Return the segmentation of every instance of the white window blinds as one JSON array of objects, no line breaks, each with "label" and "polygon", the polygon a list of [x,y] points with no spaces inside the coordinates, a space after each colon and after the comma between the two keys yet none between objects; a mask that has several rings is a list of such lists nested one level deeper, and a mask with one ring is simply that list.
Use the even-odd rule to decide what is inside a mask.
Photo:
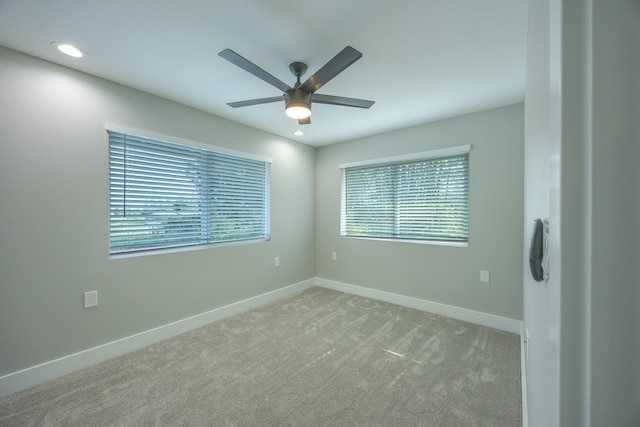
[{"label": "white window blinds", "polygon": [[110,253],[114,254],[255,239],[269,240],[269,196],[270,162],[226,153],[108,130],[109,140],[109,211]]},{"label": "white window blinds", "polygon": [[345,236],[358,237],[463,242],[468,242],[469,178],[469,146],[453,150],[456,154],[443,157],[406,160],[343,166],[342,208],[341,217],[341,234]]}]

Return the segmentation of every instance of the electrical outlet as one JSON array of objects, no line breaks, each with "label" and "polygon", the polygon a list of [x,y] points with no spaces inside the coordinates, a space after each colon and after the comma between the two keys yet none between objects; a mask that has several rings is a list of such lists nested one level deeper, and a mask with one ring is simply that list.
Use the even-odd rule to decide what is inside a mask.
[{"label": "electrical outlet", "polygon": [[335,261],[337,260],[337,252],[333,251],[332,254],[332,260]]},{"label": "electrical outlet", "polygon": [[280,259],[279,257],[275,257],[275,259],[274,263],[275,267],[279,267],[280,265]]},{"label": "electrical outlet", "polygon": [[480,282],[487,283],[490,281],[490,275],[489,271],[481,270],[480,273]]},{"label": "electrical outlet", "polygon": [[84,292],[84,308],[86,308],[93,307],[98,305],[98,291],[96,290],[92,291]]}]

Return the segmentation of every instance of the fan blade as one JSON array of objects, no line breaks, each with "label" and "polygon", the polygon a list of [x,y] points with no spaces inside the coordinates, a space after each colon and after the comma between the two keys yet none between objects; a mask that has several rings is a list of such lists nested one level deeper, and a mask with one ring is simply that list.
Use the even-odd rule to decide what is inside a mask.
[{"label": "fan blade", "polygon": [[312,102],[315,103],[337,105],[353,107],[364,108],[369,108],[376,102],[374,101],[344,97],[330,95],[318,94],[312,94]]},{"label": "fan blade", "polygon": [[310,124],[311,122],[310,117],[309,117],[302,119],[298,119],[298,123],[301,125],[306,124]]},{"label": "fan blade", "polygon": [[227,48],[220,52],[218,55],[257,77],[284,92],[292,88],[288,86],[288,85],[269,73],[253,63],[238,54],[232,50]]},{"label": "fan blade", "polygon": [[350,46],[347,46],[340,52],[322,67],[313,75],[302,84],[301,88],[311,93],[315,92],[337,75],[363,56],[362,53]]},{"label": "fan blade", "polygon": [[268,103],[276,102],[285,100],[283,96],[277,96],[275,97],[261,98],[257,99],[241,101],[233,102],[226,104],[234,108],[249,106]]}]

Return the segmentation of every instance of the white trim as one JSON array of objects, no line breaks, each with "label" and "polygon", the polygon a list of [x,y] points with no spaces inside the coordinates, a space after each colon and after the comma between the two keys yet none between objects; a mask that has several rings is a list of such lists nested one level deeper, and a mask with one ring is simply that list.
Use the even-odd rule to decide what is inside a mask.
[{"label": "white trim", "polygon": [[381,237],[373,237],[351,236],[350,235],[340,234],[340,237],[348,239],[364,240],[379,241],[402,243],[417,244],[428,245],[445,246],[454,247],[468,247],[468,241],[461,242],[459,241],[430,240],[410,239],[395,238]]},{"label": "white trim", "polygon": [[219,242],[207,244],[202,244],[186,246],[179,246],[160,249],[146,250],[137,250],[109,253],[109,259],[112,260],[137,257],[173,253],[185,252],[235,246],[254,244],[269,242],[272,239],[268,236],[264,238],[240,240]]},{"label": "white trim", "polygon": [[486,313],[453,306],[407,296],[339,282],[321,278],[316,278],[316,285],[322,287],[391,303],[464,321],[520,335],[522,330],[522,321]]},{"label": "white trim", "polygon": [[272,158],[218,146],[210,144],[167,135],[155,132],[133,128],[113,123],[107,122],[105,125],[105,129],[109,131],[117,132],[138,137],[152,139],[165,142],[184,145],[201,148],[207,150],[244,158],[261,161],[268,163],[273,163]]},{"label": "white trim", "polygon": [[145,347],[225,318],[295,294],[315,285],[315,279],[312,278],[301,282],[196,315],[126,337],[18,371],[0,377],[0,397],[13,393],[72,372]]},{"label": "white trim", "polygon": [[471,145],[461,145],[447,148],[431,150],[422,152],[412,153],[394,156],[367,160],[360,161],[341,164],[338,166],[342,169],[353,167],[373,165],[389,163],[393,163],[416,160],[423,160],[454,156],[469,153],[471,150]]}]

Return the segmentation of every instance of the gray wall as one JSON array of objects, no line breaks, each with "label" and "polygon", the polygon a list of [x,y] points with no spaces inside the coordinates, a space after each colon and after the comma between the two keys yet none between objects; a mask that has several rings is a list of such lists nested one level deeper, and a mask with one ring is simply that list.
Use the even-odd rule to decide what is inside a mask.
[{"label": "gray wall", "polygon": [[[0,375],[9,373],[314,277],[315,273],[314,230],[315,149],[250,128],[196,110],[0,47]],[[263,243],[170,254],[110,260],[108,256],[108,150],[105,122],[114,122],[122,125],[229,148],[272,158],[272,241]],[[83,291],[99,290],[99,305],[96,309],[83,309]],[[274,256],[280,256],[281,266],[274,269]]]},{"label": "gray wall", "polygon": [[[522,278],[523,158],[524,113],[522,103],[375,136],[318,148],[316,167],[316,267],[318,277],[517,319],[522,319]],[[470,226],[468,247],[453,247],[344,238],[339,236],[341,175],[338,164],[467,144],[473,145],[470,155]],[[480,269],[491,271],[491,283],[479,283]],[[337,252],[337,262],[330,259],[333,251]]]},{"label": "gray wall", "polygon": [[[592,426],[605,425],[640,425],[640,302],[640,280],[638,274],[640,252],[640,129],[640,2],[630,0],[593,0],[591,8],[591,61],[590,116],[583,122],[585,131],[590,133],[591,145],[588,155],[591,171],[589,187],[591,191],[589,225],[591,229],[589,247],[591,251],[585,263],[590,273],[589,303],[587,310],[592,318],[588,332],[590,383],[588,408]],[[573,10],[573,3],[565,1],[565,10]],[[563,360],[562,368],[571,366],[571,360]],[[573,325],[569,325],[567,335],[574,333]],[[562,298],[573,298],[569,290]]]},{"label": "gray wall", "polygon": [[[522,268],[517,248],[521,247],[523,126],[523,105],[510,106],[364,139],[316,149],[219,118],[194,109],[0,47],[0,321],[0,376],[318,276],[512,318],[521,319],[521,286]],[[263,243],[112,260],[108,256],[108,179],[106,122],[239,150],[272,158],[272,241]],[[471,219],[469,248],[464,248],[344,239],[339,237],[340,163],[471,143]],[[82,307],[83,291],[99,290],[99,307],[87,310]],[[491,270],[491,284],[479,284],[479,269]],[[280,256],[281,266],[274,269],[274,256]],[[338,261],[331,261],[331,251],[338,252]]]}]

